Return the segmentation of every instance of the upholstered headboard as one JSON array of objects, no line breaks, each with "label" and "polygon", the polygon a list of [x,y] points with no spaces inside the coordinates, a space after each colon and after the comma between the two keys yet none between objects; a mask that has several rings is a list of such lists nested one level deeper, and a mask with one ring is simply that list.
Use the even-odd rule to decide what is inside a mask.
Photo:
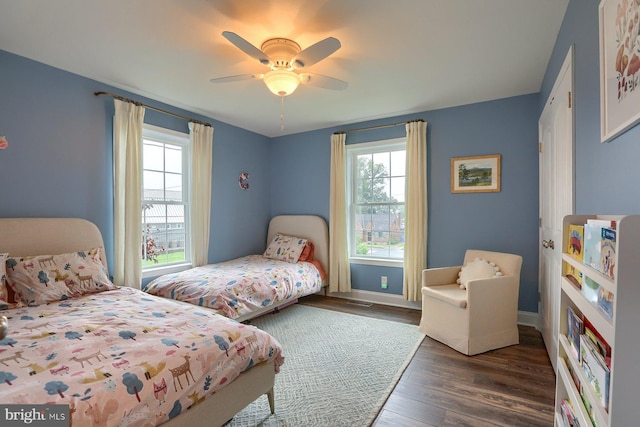
[{"label": "upholstered headboard", "polygon": [[318,260],[326,271],[327,275],[329,274],[329,246],[328,227],[326,222],[322,217],[313,215],[280,215],[272,218],[269,225],[267,240],[267,247],[276,233],[305,238],[313,242],[315,250],[314,259]]},{"label": "upholstered headboard", "polygon": [[[102,236],[96,225],[86,220],[77,218],[0,218],[0,253],[8,253],[12,256],[28,256],[60,254],[86,250],[98,247],[104,247]],[[106,259],[102,250],[102,263],[107,266]]]},{"label": "upholstered headboard", "polygon": [[[8,253],[13,256],[27,256],[59,254],[85,250],[97,247],[104,247],[102,236],[100,231],[95,224],[81,218],[0,218],[0,253]],[[321,217],[313,215],[281,215],[275,217],[270,221],[267,238],[267,246],[276,233],[280,233],[309,239],[315,244],[315,257],[329,274],[329,254],[328,227],[325,220]],[[107,265],[103,250],[102,259],[105,266]]]}]

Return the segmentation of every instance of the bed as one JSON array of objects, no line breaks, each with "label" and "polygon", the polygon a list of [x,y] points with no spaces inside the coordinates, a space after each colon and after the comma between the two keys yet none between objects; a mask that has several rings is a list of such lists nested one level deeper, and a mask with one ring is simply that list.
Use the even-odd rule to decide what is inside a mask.
[{"label": "bed", "polygon": [[[281,215],[271,218],[267,235],[267,248],[263,254],[246,256],[224,262],[194,268],[177,273],[160,276],[149,283],[144,289],[148,293],[212,309],[218,313],[241,322],[295,302],[301,297],[322,291],[327,282],[328,267],[328,228],[324,218],[313,215]],[[312,259],[307,258],[312,252]]]},{"label": "bed", "polygon": [[[283,361],[281,346],[272,336],[250,325],[245,325],[192,305],[153,296],[136,289],[115,287],[108,279],[102,237],[97,227],[86,220],[66,218],[33,218],[29,219],[0,219],[0,271],[18,292],[11,296],[6,287],[0,290],[0,315],[8,317],[8,333],[0,342],[0,404],[69,404],[70,421],[75,425],[196,426],[221,426],[257,397],[266,394],[273,414],[273,390],[275,375]],[[22,288],[24,276],[36,274],[39,283]],[[57,301],[44,302],[52,294]]]}]

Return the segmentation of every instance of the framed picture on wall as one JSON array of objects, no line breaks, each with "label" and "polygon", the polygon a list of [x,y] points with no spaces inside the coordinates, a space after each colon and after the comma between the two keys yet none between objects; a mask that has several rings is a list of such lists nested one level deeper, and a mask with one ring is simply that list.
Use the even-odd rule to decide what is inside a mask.
[{"label": "framed picture on wall", "polygon": [[451,159],[451,193],[457,193],[486,192],[500,192],[500,167],[501,155],[495,154],[493,155],[488,155],[468,157],[459,157]]},{"label": "framed picture on wall", "polygon": [[640,14],[640,6],[637,1],[621,0],[601,0],[599,7],[600,76],[601,124],[601,142],[607,142],[637,124],[640,120],[640,37],[638,37],[640,26],[638,18]]}]

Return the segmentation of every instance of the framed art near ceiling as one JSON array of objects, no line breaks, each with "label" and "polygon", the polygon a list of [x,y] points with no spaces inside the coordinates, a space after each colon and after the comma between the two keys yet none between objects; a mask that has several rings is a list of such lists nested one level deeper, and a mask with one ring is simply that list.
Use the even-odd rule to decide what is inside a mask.
[{"label": "framed art near ceiling", "polygon": [[640,25],[638,17],[640,13],[640,6],[637,1],[621,0],[601,0],[599,7],[600,74],[601,126],[601,142],[607,142],[637,124],[640,120],[640,39],[639,35]]},{"label": "framed art near ceiling", "polygon": [[488,192],[500,192],[500,167],[501,155],[495,154],[493,155],[488,155],[468,157],[459,157],[451,159],[451,193],[457,193]]}]

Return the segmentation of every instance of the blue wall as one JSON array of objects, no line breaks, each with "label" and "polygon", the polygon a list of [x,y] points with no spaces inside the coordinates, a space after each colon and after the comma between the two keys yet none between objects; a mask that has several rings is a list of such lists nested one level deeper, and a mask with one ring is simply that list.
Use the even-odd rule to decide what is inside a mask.
[{"label": "blue wall", "polygon": [[[110,97],[95,98],[93,91],[108,90],[177,113],[212,122],[214,129],[211,244],[208,261],[215,262],[263,250],[268,218],[279,213],[313,213],[328,219],[330,135],[335,131],[420,118],[428,122],[428,173],[429,231],[428,266],[435,267],[459,263],[467,247],[514,252],[524,256],[519,309],[537,312],[538,178],[537,121],[570,45],[574,45],[574,100],[576,123],[576,212],[624,214],[640,212],[640,192],[632,176],[640,156],[640,127],[634,128],[605,145],[600,143],[598,36],[598,0],[571,0],[547,69],[540,93],[488,102],[285,136],[273,139],[144,98],[0,50],[0,134],[8,137],[10,147],[0,152],[0,217],[29,216],[78,216],[95,222],[103,233],[109,262],[113,252],[112,154],[111,139],[113,103]],[[450,158],[492,153],[502,154],[502,189],[501,193],[450,194]],[[389,276],[388,293],[401,294],[401,269],[365,266],[353,266],[354,288],[379,291],[379,276]],[[404,136],[403,126],[348,134],[348,144]],[[186,132],[186,122],[148,110],[146,122]],[[240,191],[236,179],[242,170],[251,173],[251,191]]]},{"label": "blue wall", "polygon": [[[511,251],[524,256],[519,310],[537,312],[538,248],[538,183],[537,122],[570,46],[574,46],[574,92],[576,155],[576,213],[632,214],[640,212],[640,190],[633,176],[640,158],[640,126],[635,127],[606,144],[600,144],[600,120],[598,14],[599,0],[571,0],[549,62],[539,94],[494,101],[371,122],[354,124],[354,128],[419,118],[428,121],[428,183],[429,221],[428,267],[436,267],[458,263],[466,246]],[[327,129],[274,139],[272,145],[272,210],[274,214],[292,210],[328,216],[328,165],[330,155],[329,140],[331,132],[349,127]],[[499,194],[452,195],[449,190],[449,159],[453,157],[487,153],[502,153],[502,190]],[[353,288],[385,292],[379,289],[379,276],[385,274],[389,276],[389,293],[401,294],[402,275],[392,268],[352,266]],[[401,127],[348,134],[348,144],[402,136],[405,130]],[[287,191],[299,191],[296,198]]]},{"label": "blue wall", "polygon": [[541,91],[538,111],[541,112],[547,99],[570,46],[574,46],[574,85],[576,172],[576,214],[636,214],[640,212],[640,190],[635,177],[640,157],[640,126],[635,127],[605,145],[600,142],[600,102],[598,14],[599,0],[571,0],[569,5],[548,66]]},{"label": "blue wall", "polygon": [[[260,135],[110,87],[100,83],[5,52],[0,51],[0,91],[3,101],[0,105],[0,133],[8,137],[10,148],[0,153],[0,216],[79,216],[95,222],[103,233],[109,262],[113,252],[112,154],[111,137],[113,103],[110,97],[96,98],[92,92],[103,90],[120,94],[180,114],[211,122],[214,126],[211,243],[208,261],[214,262],[263,251],[268,220],[272,215],[301,213],[318,214],[328,220],[330,141],[331,132],[353,128],[421,118],[428,122],[429,236],[428,266],[460,264],[465,249],[472,247],[518,253],[524,257],[520,302],[520,310],[537,312],[537,121],[539,100],[536,94],[310,132],[270,139]],[[487,154],[502,153],[502,189],[501,193],[450,194],[450,157]],[[402,293],[402,269],[357,265],[352,268],[354,288],[396,294]],[[347,137],[348,144],[405,136],[404,126],[351,133]],[[187,125],[184,121],[147,109],[145,122],[187,132]],[[251,173],[251,191],[240,191],[237,182],[238,174],[243,171]],[[388,290],[378,289],[381,274],[389,277]]]},{"label": "blue wall", "polygon": [[[537,138],[538,94],[533,94],[488,102],[415,114],[274,138],[271,142],[271,214],[290,213],[313,213],[329,219],[329,192],[330,136],[335,131],[400,122],[421,118],[427,121],[428,159],[428,267],[436,267],[461,264],[466,248],[473,248],[509,252],[522,255],[524,259],[521,279],[520,310],[537,312],[538,267],[537,225],[538,211],[538,161]],[[501,193],[452,194],[450,190],[450,158],[455,157],[479,155],[502,154]],[[402,294],[402,268],[352,265],[352,287],[356,289],[398,294]],[[406,136],[405,126],[347,133],[347,144],[351,144]],[[381,290],[380,275],[388,276],[388,290]]]},{"label": "blue wall", "polygon": [[[11,54],[0,50],[0,135],[6,136],[10,145],[0,153],[0,217],[75,216],[95,222],[103,234],[108,261],[112,265],[113,247],[112,134],[113,100],[109,97],[94,97],[94,91],[110,91],[166,110],[213,123],[214,129],[211,225],[209,261],[215,262],[252,252],[264,250],[269,213],[269,165],[262,160],[268,157],[269,138],[116,89],[94,81]],[[144,122],[188,133],[188,126],[185,121],[147,109]],[[251,172],[251,191],[242,191],[238,185],[238,174],[245,170]]]}]

